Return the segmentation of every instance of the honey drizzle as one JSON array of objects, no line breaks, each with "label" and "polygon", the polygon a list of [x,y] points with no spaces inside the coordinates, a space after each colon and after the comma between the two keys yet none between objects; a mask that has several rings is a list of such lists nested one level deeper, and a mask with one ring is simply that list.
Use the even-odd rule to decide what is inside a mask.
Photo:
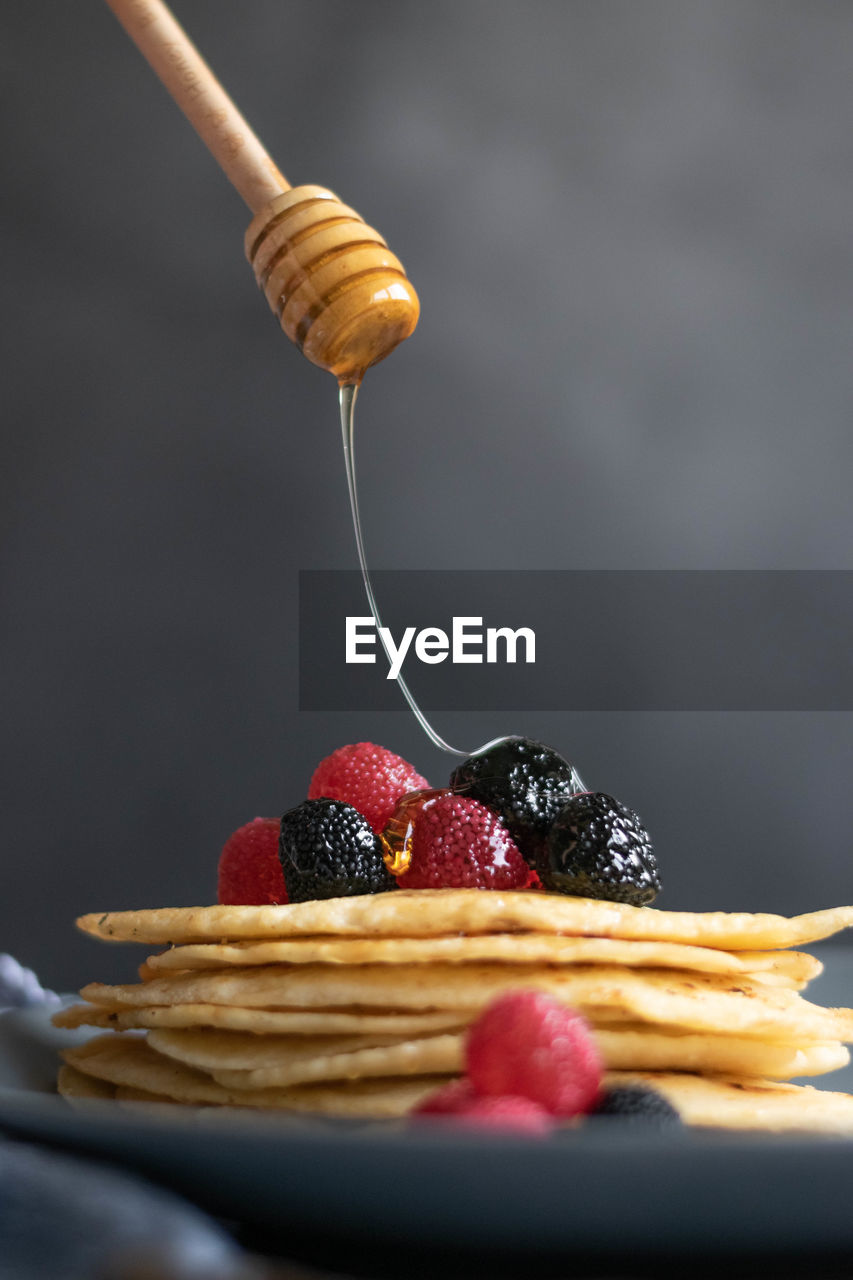
[{"label": "honey drizzle", "polygon": [[407,872],[411,863],[412,853],[412,843],[416,819],[426,803],[440,796],[453,793],[453,788],[419,789],[405,794],[398,802],[384,829],[378,836],[383,853],[383,858],[390,875],[401,876]]},{"label": "honey drizzle", "polygon": [[[354,408],[360,383],[341,383],[339,387],[339,401],[343,448],[350,504],[358,558],[368,605],[390,668],[393,660],[381,632],[382,624],[376,603],[365,554],[357,491],[354,444]],[[398,686],[419,725],[434,746],[447,753],[462,759],[483,754],[504,740],[503,736],[491,740],[473,751],[466,751],[451,746],[435,731],[416,701],[402,675],[395,677]],[[589,791],[573,765],[569,794]],[[403,841],[398,851],[407,868],[406,832],[395,832],[395,838]],[[395,849],[386,845],[385,850],[389,867],[396,859]],[[413,793],[423,804],[430,793]]]},{"label": "honey drizzle", "polygon": [[[348,383],[340,385],[339,400],[343,447],[348,489],[358,558],[365,591],[370,611],[390,667],[392,658],[381,631],[382,624],[376,603],[365,554],[359,508],[356,478],[354,444],[354,410],[359,384]],[[448,744],[433,728],[415,699],[402,675],[397,675],[396,682],[418,723],[433,745],[451,755],[461,758],[467,758],[472,752],[458,749]]]}]

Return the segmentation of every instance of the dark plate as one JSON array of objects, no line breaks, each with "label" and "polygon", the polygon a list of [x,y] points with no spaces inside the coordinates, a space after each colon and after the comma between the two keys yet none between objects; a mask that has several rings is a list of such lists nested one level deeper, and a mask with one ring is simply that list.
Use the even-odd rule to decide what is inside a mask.
[{"label": "dark plate", "polygon": [[[541,1140],[467,1133],[426,1125],[307,1120],[236,1111],[91,1102],[77,1110],[49,1092],[55,1072],[55,1043],[68,1038],[49,1028],[45,1012],[0,1016],[0,1122],[7,1131],[120,1162],[180,1191],[204,1207],[252,1229],[287,1235],[290,1231],[372,1248],[446,1250],[461,1255],[479,1251],[516,1258],[655,1258],[678,1255],[835,1254],[853,1252],[853,1140],[679,1130],[658,1136],[630,1131],[617,1122],[600,1121]],[[844,987],[853,971],[853,952],[835,949],[831,961]],[[832,1088],[848,1088],[846,1073],[835,1073],[825,1082]],[[837,993],[825,985],[819,996],[828,1004]]]}]

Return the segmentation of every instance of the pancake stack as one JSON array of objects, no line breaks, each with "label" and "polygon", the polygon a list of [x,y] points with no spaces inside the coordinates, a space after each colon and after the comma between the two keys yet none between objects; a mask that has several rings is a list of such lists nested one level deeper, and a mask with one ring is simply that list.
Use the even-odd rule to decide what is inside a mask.
[{"label": "pancake stack", "polygon": [[853,1010],[820,1008],[800,993],[823,966],[799,948],[853,924],[853,906],[788,918],[769,915],[671,912],[536,892],[503,893],[474,890],[402,890],[391,893],[262,907],[218,906],[85,915],[78,927],[100,939],[166,946],[143,963],[138,984],[113,986],[93,982],[82,990],[83,1003],[55,1015],[57,1026],[105,1028],[108,1032],[65,1052],[58,1088],[65,1096],[258,1108],[366,1118],[400,1117],[463,1069],[464,1029],[494,997],[511,989],[536,989],[578,1010],[589,1021],[606,1065],[608,1083],[647,1082],[666,1096],[689,1125],[853,1133],[853,1096],[786,1082],[846,1066],[853,1034]]}]

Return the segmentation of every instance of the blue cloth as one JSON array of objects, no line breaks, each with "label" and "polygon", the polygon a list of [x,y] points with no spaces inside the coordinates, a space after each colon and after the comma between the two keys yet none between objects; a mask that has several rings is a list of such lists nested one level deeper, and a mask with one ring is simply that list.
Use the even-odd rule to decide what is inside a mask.
[{"label": "blue cloth", "polygon": [[0,1280],[93,1280],[136,1275],[135,1268],[150,1265],[152,1276],[161,1272],[172,1280],[247,1280],[254,1270],[227,1235],[202,1213],[177,1197],[113,1167],[66,1156],[13,1141],[0,1141]]},{"label": "blue cloth", "polygon": [[[111,1166],[59,1154],[46,1149],[0,1138],[0,1280],[121,1280],[144,1273],[168,1275],[169,1280],[246,1280],[255,1270],[224,1232],[201,1212],[179,1198]],[[0,998],[11,1077],[31,1081],[41,1072],[41,1056],[49,1061],[51,1076],[56,1074],[55,1050],[26,1033],[37,1006],[59,1004],[61,998],[41,987],[35,975],[10,956],[0,954]]]},{"label": "blue cloth", "polygon": [[43,989],[34,973],[30,970],[25,968],[11,955],[3,953],[0,956],[0,1010],[7,1008],[23,1008],[41,1004],[59,1004],[59,998],[54,992]]}]

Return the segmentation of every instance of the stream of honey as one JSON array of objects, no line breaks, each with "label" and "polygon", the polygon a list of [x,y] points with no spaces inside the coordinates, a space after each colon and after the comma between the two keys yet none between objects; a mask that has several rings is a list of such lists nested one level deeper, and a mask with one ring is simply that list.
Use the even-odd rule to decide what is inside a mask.
[{"label": "stream of honey", "polygon": [[[375,623],[380,640],[390,665],[392,660],[381,629],[382,625],[375,598],[365,552],[359,508],[354,445],[354,413],[359,384],[348,383],[340,386],[339,393],[340,416],[344,456],[349,497],[359,564],[369,608]],[[451,746],[435,730],[418,704],[401,673],[395,678],[398,686],[423,732],[435,746],[453,756],[465,758],[474,753]]]}]

